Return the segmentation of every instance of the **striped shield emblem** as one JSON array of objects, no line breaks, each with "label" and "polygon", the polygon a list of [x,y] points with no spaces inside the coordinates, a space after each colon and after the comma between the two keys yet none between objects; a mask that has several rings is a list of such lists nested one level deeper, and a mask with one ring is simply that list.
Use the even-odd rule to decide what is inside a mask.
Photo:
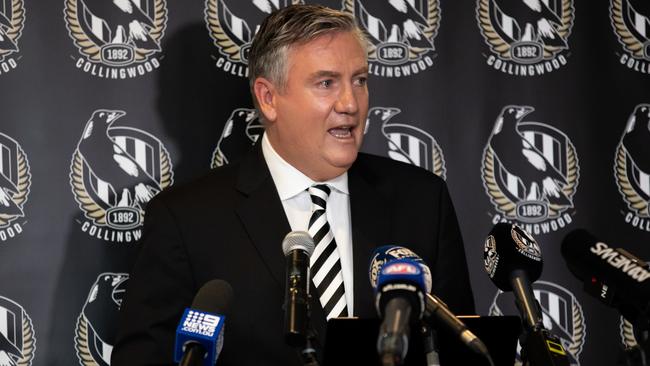
[{"label": "striped shield emblem", "polygon": [[255,29],[251,29],[247,22],[243,18],[239,17],[231,12],[227,5],[221,0],[220,1],[221,6],[221,10],[219,13],[219,19],[222,25],[227,29],[229,29],[233,36],[238,40],[240,44],[245,44],[251,42],[255,34]]},{"label": "striped shield emblem", "polygon": [[[23,317],[24,311],[21,306],[9,299],[0,296],[0,332],[5,339],[18,350],[22,353],[23,347]],[[10,354],[14,354],[15,351],[0,349]]]},{"label": "striped shield emblem", "polygon": [[15,186],[18,184],[18,168],[16,163],[18,158],[19,150],[18,143],[7,135],[0,133],[0,173]]},{"label": "striped shield emblem", "polygon": [[561,131],[551,126],[536,122],[521,122],[518,126],[518,131],[524,138],[527,141],[543,154],[543,155],[562,175],[566,177],[567,173],[566,163],[568,146],[568,137]]},{"label": "striped shield emblem", "polygon": [[[109,135],[116,145],[120,147],[148,176],[156,182],[161,182],[161,164],[160,159],[161,149],[161,142],[155,137],[141,130],[124,126],[114,126],[107,131]],[[92,168],[84,162],[84,181],[85,186],[90,188],[87,192],[96,203],[103,203],[102,208],[107,209],[116,205],[120,193],[115,191],[124,187],[114,187],[109,183],[99,178],[93,173]]]},{"label": "striped shield emblem", "polygon": [[[219,8],[217,16],[220,24],[230,39],[235,43],[240,46],[251,43],[264,17],[274,11],[290,4],[289,0],[224,0],[218,0]],[[243,13],[246,11],[254,13]]]},{"label": "striped shield emblem", "polygon": [[578,358],[584,343],[585,327],[583,319],[582,309],[576,300],[572,293],[562,287],[549,282],[539,281],[533,284],[534,294],[542,309],[545,327],[562,340],[563,344],[568,351],[569,360],[572,365],[579,364]]},{"label": "striped shield emblem", "polygon": [[[518,125],[518,131],[524,140],[542,154],[553,167],[565,177],[567,176],[567,169],[566,165],[568,145],[568,137],[562,132],[549,125],[536,122],[520,122]],[[525,187],[519,178],[509,172],[503,167],[498,159],[495,159],[495,170],[498,174],[501,186],[506,188],[505,193],[511,201],[516,202],[526,199],[526,194],[529,187]]]},{"label": "striped shield emblem", "polygon": [[[86,4],[84,0],[79,0],[79,13],[82,17],[79,21],[86,34],[93,40],[95,44],[102,45],[111,43],[120,44],[127,43],[129,40],[128,29],[125,29],[125,32],[118,32],[112,33],[117,29],[108,25],[116,19],[104,19],[94,14]],[[129,0],[130,3],[140,9],[153,23],[154,13],[154,4],[155,0]],[[114,6],[112,3],[106,6]],[[128,37],[125,40],[124,36]]]},{"label": "striped shield emblem", "polygon": [[433,169],[432,154],[433,150],[437,145],[434,138],[426,132],[416,127],[404,124],[386,122],[382,127],[382,131],[388,142],[389,149],[388,154],[393,159],[414,165],[431,171]]},{"label": "striped shield emblem", "polygon": [[627,173],[629,181],[635,191],[646,201],[650,201],[650,175],[640,169],[634,162],[632,158],[628,153],[626,157],[627,167],[628,165]]},{"label": "striped shield emblem", "polygon": [[622,5],[623,19],[629,31],[642,43],[650,41],[650,20],[648,17],[650,14],[642,14],[632,7],[628,0],[623,0]]},{"label": "striped shield emblem", "polygon": [[[519,24],[516,19],[502,12],[494,0],[490,0],[490,18],[491,22],[494,26],[494,30],[498,33],[500,37],[509,43],[520,41],[523,35],[526,24]],[[562,8],[561,0],[540,0],[561,18],[562,16]],[[510,14],[514,16],[518,14]]]},{"label": "striped shield emblem", "polygon": [[362,26],[366,29],[369,34],[379,42],[387,42],[388,33],[382,21],[378,18],[369,14],[365,7],[362,4],[361,0],[356,0],[355,8],[355,18],[359,20]]},{"label": "striped shield emblem", "polygon": [[[369,35],[377,41],[374,43],[395,42],[401,42],[401,39],[390,39],[392,29],[387,29],[386,24],[382,21],[381,17],[388,17],[388,14],[372,14],[368,11],[368,7],[363,5],[378,1],[376,0],[355,0],[354,11],[355,18],[358,19],[362,27],[366,30]],[[420,14],[426,17],[428,10],[428,1],[424,0],[404,0]]]},{"label": "striped shield emblem", "polygon": [[[586,326],[584,322],[584,315],[581,306],[571,292],[556,284],[545,281],[536,281],[532,286],[534,295],[541,307],[544,327],[561,340],[565,349],[571,365],[580,365],[579,358],[586,336]],[[489,311],[490,315],[519,315],[512,293],[499,291],[495,297]]]},{"label": "striped shield emblem", "polygon": [[492,0],[490,4],[491,11],[490,12],[490,18],[491,22],[494,26],[495,31],[498,33],[501,38],[505,40],[509,43],[515,42],[520,39],[521,35],[521,30],[518,24],[515,19],[503,13],[496,3]]},{"label": "striped shield emblem", "polygon": [[13,16],[12,17],[13,9],[13,3],[12,5],[13,0],[0,0],[0,14],[5,16],[4,17],[10,20],[12,20]]}]

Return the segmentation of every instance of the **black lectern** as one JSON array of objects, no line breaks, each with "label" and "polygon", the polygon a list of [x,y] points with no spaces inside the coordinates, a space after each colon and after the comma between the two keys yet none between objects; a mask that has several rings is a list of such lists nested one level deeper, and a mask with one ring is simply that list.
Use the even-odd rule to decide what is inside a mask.
[{"label": "black lectern", "polygon": [[[333,319],[328,322],[323,361],[323,366],[334,366],[358,364],[357,359],[365,360],[362,365],[375,366],[381,365],[377,352],[376,342],[380,323],[380,319],[363,319]],[[517,341],[521,331],[521,323],[520,318],[515,316],[477,317],[460,317],[467,327],[485,343],[496,365],[501,366],[510,366],[514,365]],[[476,355],[451,334],[444,329],[436,329],[435,340],[439,355],[440,366],[489,366],[487,361]],[[427,366],[424,343],[422,336],[419,329],[411,329],[411,335],[409,339],[409,349],[404,366]]]}]

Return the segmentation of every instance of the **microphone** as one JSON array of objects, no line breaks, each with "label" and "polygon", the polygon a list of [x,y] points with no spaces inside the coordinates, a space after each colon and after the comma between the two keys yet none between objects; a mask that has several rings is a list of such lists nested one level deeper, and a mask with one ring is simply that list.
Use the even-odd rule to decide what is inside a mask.
[{"label": "microphone", "polygon": [[501,290],[505,292],[513,291],[516,305],[523,319],[525,334],[522,344],[522,360],[529,361],[531,366],[544,365],[569,365],[568,358],[560,340],[544,328],[541,308],[534,295],[531,284],[540,277],[543,267],[541,249],[533,237],[516,225],[505,223],[498,223],[491,230],[485,242],[484,249],[484,263],[485,269],[494,284]]},{"label": "microphone", "polygon": [[532,292],[531,283],[539,279],[543,268],[543,262],[540,248],[537,243],[527,232],[515,225],[504,223],[499,223],[494,226],[486,240],[484,248],[484,261],[485,269],[494,284],[501,290],[505,292],[513,291],[517,307],[524,318],[524,325],[530,330],[541,328],[543,319],[540,308]]},{"label": "microphone", "polygon": [[179,366],[194,366],[198,365],[209,366],[214,366],[223,346],[223,335],[225,318],[233,297],[232,287],[225,281],[216,279],[207,282],[200,288],[193,301],[191,308],[186,309],[176,330],[175,352],[174,357]]},{"label": "microphone", "polygon": [[373,289],[376,289],[377,285],[377,277],[382,267],[386,262],[398,259],[408,259],[420,264],[424,272],[425,280],[425,292],[430,294],[432,287],[432,276],[429,268],[423,260],[419,256],[409,249],[401,246],[393,245],[385,245],[375,249],[371,257],[369,269],[370,282]]},{"label": "microphone", "polygon": [[424,319],[426,322],[433,326],[441,325],[448,328],[452,332],[465,344],[476,353],[481,354],[491,361],[487,348],[481,340],[469,330],[463,322],[451,312],[445,303],[435,295],[431,294],[432,282],[431,271],[424,261],[416,254],[409,249],[404,247],[392,245],[387,245],[375,249],[371,258],[370,269],[370,281],[373,288],[377,288],[377,278],[383,266],[387,263],[400,259],[407,259],[419,265],[423,271],[425,296]]},{"label": "microphone", "polygon": [[425,319],[430,323],[441,324],[449,329],[466,345],[473,351],[484,356],[492,362],[491,357],[487,348],[483,342],[473,333],[469,330],[463,322],[451,312],[446,304],[440,299],[434,295],[430,294],[426,294],[426,304],[424,314]]},{"label": "microphone", "polygon": [[650,298],[650,273],[648,264],[622,248],[614,248],[598,240],[584,229],[576,229],[566,235],[561,245],[561,252],[570,271],[584,283],[585,291],[610,306],[617,308],[628,321],[635,323],[642,318],[648,318]]},{"label": "microphone", "polygon": [[410,325],[422,318],[424,307],[424,295],[423,291],[425,281],[422,267],[417,262],[407,259],[396,259],[385,264],[381,269],[377,277],[376,298],[375,306],[383,321],[380,328],[377,344],[377,349],[384,366],[393,365],[402,365],[408,350],[408,337],[410,330]]},{"label": "microphone", "polygon": [[313,239],[307,232],[301,231],[293,231],[286,235],[282,243],[282,247],[286,260],[286,275],[285,298],[284,308],[285,310],[285,320],[284,324],[285,334],[285,342],[289,345],[295,347],[305,347],[307,342],[309,321],[309,306],[310,270],[309,259],[314,250],[315,246]]}]

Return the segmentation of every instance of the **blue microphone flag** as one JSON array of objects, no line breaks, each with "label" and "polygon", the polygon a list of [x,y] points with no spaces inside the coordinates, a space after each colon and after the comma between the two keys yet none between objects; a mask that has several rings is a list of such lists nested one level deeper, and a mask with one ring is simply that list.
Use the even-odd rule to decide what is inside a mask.
[{"label": "blue microphone flag", "polygon": [[185,347],[189,344],[197,343],[203,346],[206,352],[206,356],[203,363],[204,366],[214,366],[223,345],[223,331],[225,320],[225,316],[189,308],[186,308],[176,331],[175,356],[175,362],[179,362],[183,356]]}]

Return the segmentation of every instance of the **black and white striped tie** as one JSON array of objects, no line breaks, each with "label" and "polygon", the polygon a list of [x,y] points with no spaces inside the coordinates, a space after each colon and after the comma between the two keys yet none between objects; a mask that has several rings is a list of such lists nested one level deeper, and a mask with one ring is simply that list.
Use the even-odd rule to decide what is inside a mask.
[{"label": "black and white striped tie", "polygon": [[312,279],[320,297],[320,302],[328,319],[335,317],[347,317],[348,313],[339,251],[333,234],[327,221],[326,208],[327,200],[331,189],[325,184],[311,186],[308,190],[313,204],[313,211],[309,223],[308,232],[313,238],[316,246],[310,260]]}]

